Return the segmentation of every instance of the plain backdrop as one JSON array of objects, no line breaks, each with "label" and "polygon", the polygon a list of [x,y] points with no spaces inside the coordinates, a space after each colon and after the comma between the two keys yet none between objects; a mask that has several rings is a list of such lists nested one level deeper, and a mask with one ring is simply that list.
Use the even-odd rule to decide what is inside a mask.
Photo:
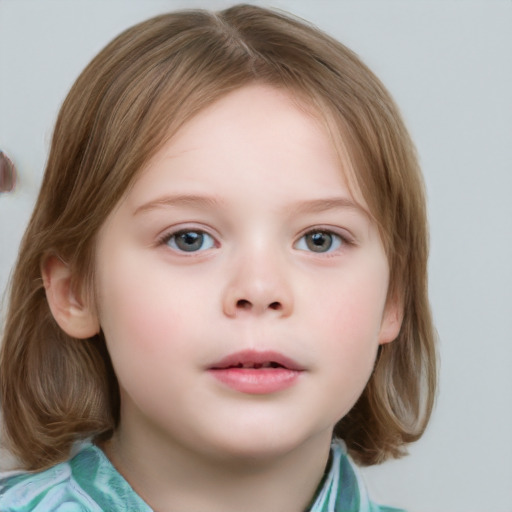
[{"label": "plain backdrop", "polygon": [[[358,0],[277,0],[252,3],[282,8],[309,20],[354,49],[385,83],[399,104],[418,148],[428,188],[431,231],[430,287],[432,305],[440,341],[441,364],[439,397],[433,420],[424,438],[413,446],[407,458],[363,471],[375,499],[409,508],[410,512],[512,512],[512,56],[512,2],[508,0]],[[182,7],[222,8],[232,3],[224,1],[118,0],[0,0],[0,147],[16,164],[20,178],[15,193],[0,194],[0,290],[5,289],[20,239],[36,197],[58,108],[75,78],[96,52],[125,27],[152,15]]]}]

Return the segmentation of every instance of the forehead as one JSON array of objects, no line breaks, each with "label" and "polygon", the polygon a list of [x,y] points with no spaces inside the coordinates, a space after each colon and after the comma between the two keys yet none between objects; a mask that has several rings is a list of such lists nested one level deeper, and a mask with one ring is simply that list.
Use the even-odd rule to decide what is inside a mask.
[{"label": "forehead", "polygon": [[[226,169],[233,168],[232,180],[241,179],[241,161],[247,176],[254,180],[253,185],[267,183],[269,187],[284,187],[292,192],[299,184],[291,173],[279,172],[287,166],[296,165],[298,178],[301,169],[308,167],[312,172],[308,175],[319,186],[324,188],[327,194],[335,181],[346,190],[348,174],[350,181],[351,170],[347,168],[348,160],[335,144],[329,126],[322,112],[305,99],[284,89],[258,84],[253,84],[236,90],[223,97],[204,109],[183,125],[152,158],[139,175],[135,185],[138,194],[156,195],[159,188],[158,171],[171,172],[187,184],[187,188],[202,187],[206,181],[214,183],[217,177],[226,176]],[[352,197],[364,207],[364,201],[353,193],[352,186],[348,185]],[[207,172],[199,173],[191,171],[199,166],[207,166]],[[237,174],[233,166],[239,166]],[[335,168],[335,172],[325,171]]]}]

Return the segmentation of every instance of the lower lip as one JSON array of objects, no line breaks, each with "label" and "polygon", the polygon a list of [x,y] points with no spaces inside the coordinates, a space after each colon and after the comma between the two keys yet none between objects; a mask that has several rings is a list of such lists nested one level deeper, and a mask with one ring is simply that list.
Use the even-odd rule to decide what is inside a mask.
[{"label": "lower lip", "polygon": [[283,368],[262,368],[258,369],[244,368],[226,368],[224,369],[213,369],[209,372],[218,380],[229,387],[239,392],[249,394],[269,394],[282,391],[294,385],[302,372]]}]

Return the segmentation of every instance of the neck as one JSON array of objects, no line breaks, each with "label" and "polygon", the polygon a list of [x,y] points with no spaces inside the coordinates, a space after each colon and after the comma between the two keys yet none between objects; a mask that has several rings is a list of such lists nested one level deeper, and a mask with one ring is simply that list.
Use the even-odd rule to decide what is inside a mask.
[{"label": "neck", "polygon": [[308,440],[299,447],[278,455],[261,458],[236,456],[222,458],[206,456],[182,446],[166,445],[146,437],[141,444],[121,428],[103,449],[113,464],[139,495],[157,512],[239,512],[242,508],[246,512],[303,512],[309,504],[322,478],[329,457],[330,431],[323,436]]}]

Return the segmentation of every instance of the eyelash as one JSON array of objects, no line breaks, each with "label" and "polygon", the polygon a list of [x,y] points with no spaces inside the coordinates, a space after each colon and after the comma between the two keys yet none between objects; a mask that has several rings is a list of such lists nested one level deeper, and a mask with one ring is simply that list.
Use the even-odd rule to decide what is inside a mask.
[{"label": "eyelash", "polygon": [[[214,237],[202,229],[186,228],[175,231],[166,233],[158,239],[158,245],[165,245],[176,252],[183,254],[192,254],[199,253],[212,248],[220,246]],[[328,254],[344,247],[355,245],[354,240],[348,236],[336,232],[330,229],[321,228],[316,228],[310,229],[302,234],[293,245],[295,249],[316,254]],[[189,251],[178,246],[177,241],[180,235],[192,235],[199,239],[199,246],[195,249]],[[315,243],[314,237],[308,240],[308,236],[313,237],[317,235],[324,237],[328,237],[330,243],[326,250],[315,250],[312,246],[308,244],[309,240]],[[207,248],[201,248],[206,238]],[[194,240],[190,240],[190,246],[193,247]],[[321,248],[320,242],[316,247]],[[322,241],[318,237],[317,240]]]}]

